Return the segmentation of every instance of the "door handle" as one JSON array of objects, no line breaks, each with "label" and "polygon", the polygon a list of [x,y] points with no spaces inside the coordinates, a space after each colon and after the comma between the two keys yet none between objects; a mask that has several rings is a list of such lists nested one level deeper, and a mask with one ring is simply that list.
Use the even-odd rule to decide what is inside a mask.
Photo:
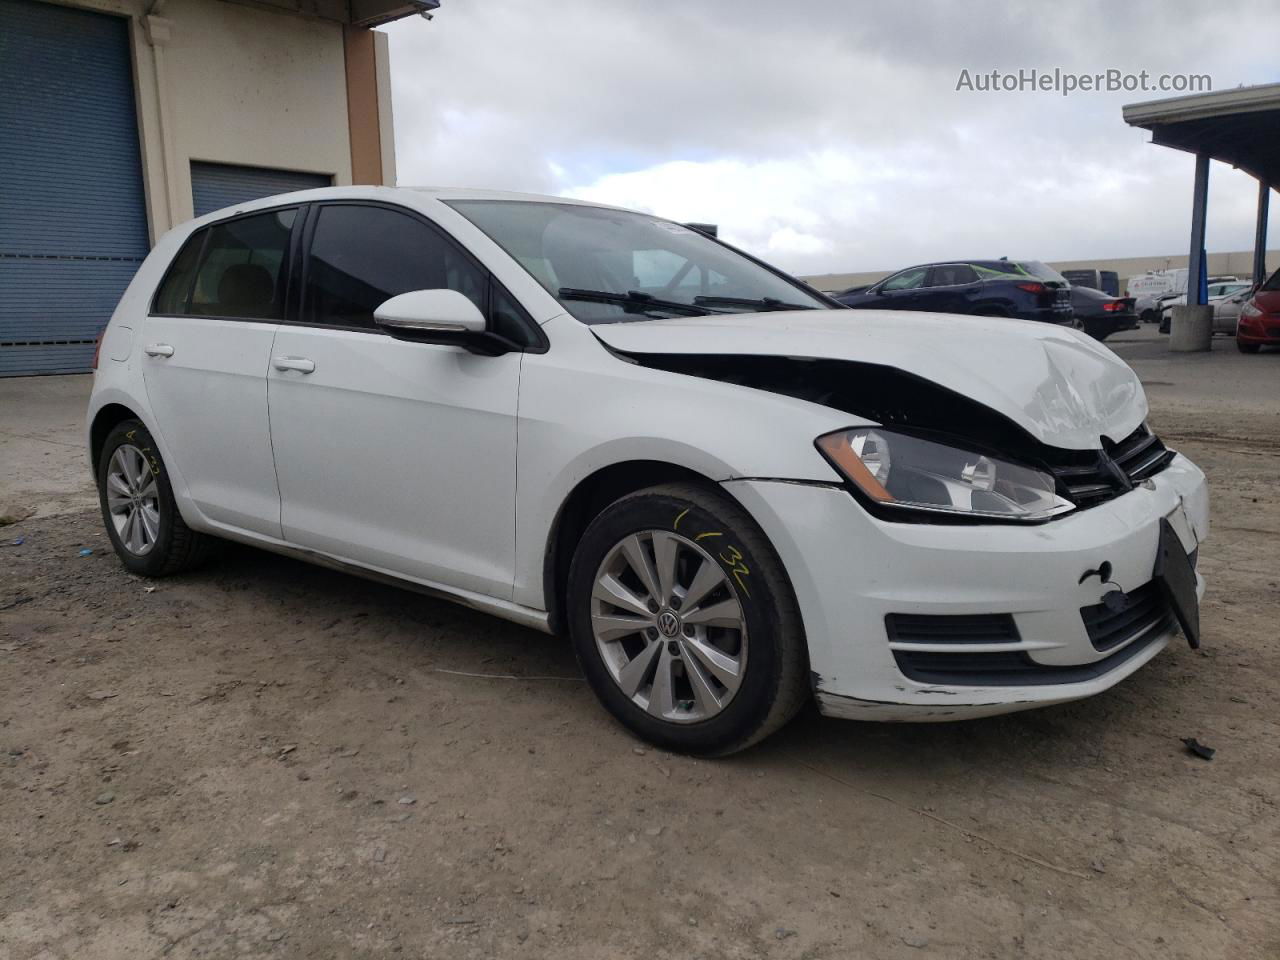
[{"label": "door handle", "polygon": [[144,353],[149,356],[154,357],[171,357],[174,353],[174,349],[172,345],[161,343],[147,345],[144,349]]},{"label": "door handle", "polygon": [[279,356],[274,358],[273,365],[277,371],[296,371],[305,374],[309,374],[315,370],[314,362],[306,358],[290,356]]}]

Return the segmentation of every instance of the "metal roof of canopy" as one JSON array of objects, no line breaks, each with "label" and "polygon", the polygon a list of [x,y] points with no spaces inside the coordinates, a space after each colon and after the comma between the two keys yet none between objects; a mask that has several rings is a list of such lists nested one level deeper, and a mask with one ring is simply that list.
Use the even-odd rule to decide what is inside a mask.
[{"label": "metal roof of canopy", "polygon": [[[358,27],[375,27],[417,13],[429,12],[440,5],[432,0],[226,0],[240,5],[284,11],[307,17],[316,17]],[[151,12],[160,14],[166,0],[154,0]]]},{"label": "metal roof of canopy", "polygon": [[1132,104],[1123,107],[1123,119],[1130,125],[1150,130],[1153,143],[1207,156],[1231,164],[1267,184],[1280,184],[1280,82]]}]

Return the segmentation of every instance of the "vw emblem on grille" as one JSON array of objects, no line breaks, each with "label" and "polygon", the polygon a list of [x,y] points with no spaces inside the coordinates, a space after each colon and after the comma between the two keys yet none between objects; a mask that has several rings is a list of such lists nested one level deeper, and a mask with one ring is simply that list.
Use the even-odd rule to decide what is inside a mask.
[{"label": "vw emblem on grille", "polygon": [[657,626],[662,635],[669,638],[673,638],[677,636],[680,630],[680,620],[672,611],[666,610],[659,615],[656,621]]}]

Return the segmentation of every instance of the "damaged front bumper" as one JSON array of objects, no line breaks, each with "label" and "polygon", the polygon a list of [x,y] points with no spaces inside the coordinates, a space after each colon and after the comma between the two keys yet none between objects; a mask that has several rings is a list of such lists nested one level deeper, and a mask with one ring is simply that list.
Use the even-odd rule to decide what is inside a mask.
[{"label": "damaged front bumper", "polygon": [[[1151,580],[1162,520],[1167,519],[1192,557],[1208,532],[1208,496],[1203,472],[1179,454],[1162,471],[1123,496],[1050,522],[1027,525],[944,525],[888,522],[869,515],[843,487],[763,480],[731,480],[723,484],[755,517],[775,546],[791,578],[805,623],[815,695],[824,714],[865,720],[928,721],[980,717],[1083,698],[1105,690],[1152,660],[1177,632],[1173,617]],[[1104,604],[1103,595],[1120,589],[1125,602]],[[1197,572],[1196,594],[1203,595],[1204,581]],[[1095,574],[1109,565],[1109,583]]]}]

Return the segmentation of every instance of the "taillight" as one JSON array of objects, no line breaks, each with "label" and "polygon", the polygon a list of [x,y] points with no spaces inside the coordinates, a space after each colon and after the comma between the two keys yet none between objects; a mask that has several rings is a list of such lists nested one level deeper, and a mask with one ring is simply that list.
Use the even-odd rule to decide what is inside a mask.
[{"label": "taillight", "polygon": [[99,332],[95,340],[95,347],[91,365],[91,369],[95,371],[98,369],[100,353],[104,331]]},{"label": "taillight", "polygon": [[1015,285],[1020,289],[1029,293],[1036,294],[1042,294],[1046,292],[1046,288],[1044,284],[1036,282],[1026,282]]},{"label": "taillight", "polygon": [[1114,301],[1103,304],[1103,310],[1109,312],[1119,312],[1124,310],[1124,304],[1120,301]]}]

